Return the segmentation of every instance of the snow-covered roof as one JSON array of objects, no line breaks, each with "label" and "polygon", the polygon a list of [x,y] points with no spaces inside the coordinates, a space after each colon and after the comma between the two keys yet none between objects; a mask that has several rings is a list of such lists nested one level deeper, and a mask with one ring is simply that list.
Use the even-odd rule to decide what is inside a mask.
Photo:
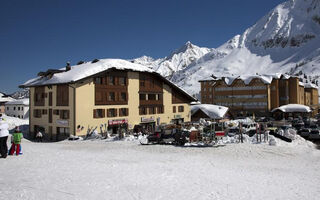
[{"label": "snow-covered roof", "polygon": [[302,83],[300,84],[306,88],[311,88],[318,89],[318,86],[314,84],[310,83],[303,83],[301,82],[298,84]]},{"label": "snow-covered roof", "polygon": [[201,110],[212,119],[220,119],[224,117],[228,110],[228,108],[223,106],[214,105],[210,104],[200,104],[198,105],[191,105],[191,113],[192,115],[198,111],[199,109]]},{"label": "snow-covered roof", "polygon": [[284,105],[279,107],[272,110],[271,112],[274,112],[279,110],[286,113],[296,112],[300,112],[305,113],[311,112],[311,108],[308,106],[303,105],[299,104],[287,104],[289,105]]},{"label": "snow-covered roof", "polygon": [[[232,85],[235,80],[242,80],[246,86],[247,85],[251,83],[250,82],[254,79],[260,79],[263,83],[267,84],[271,84],[274,78],[275,79],[284,79],[286,80],[292,77],[297,77],[295,76],[291,76],[286,74],[274,73],[276,74],[269,75],[265,74],[263,75],[257,74],[259,75],[246,75],[234,76],[215,78],[209,77],[209,78],[198,81],[201,82],[212,81],[219,80],[223,80],[228,86]],[[303,86],[306,88],[319,88],[315,85],[310,83],[303,83],[299,82],[300,87],[301,86]]]},{"label": "snow-covered roof", "polygon": [[39,77],[29,80],[22,85],[23,87],[27,87],[43,85],[60,84],[74,82],[107,70],[112,68],[120,70],[130,70],[144,72],[155,72],[155,71],[145,66],[138,64],[132,63],[128,61],[119,59],[102,59],[95,63],[88,62],[83,64],[71,66],[71,70],[59,73],[55,73],[52,77]]},{"label": "snow-covered roof", "polygon": [[[147,72],[155,74],[163,79],[167,83],[185,93],[193,102],[197,100],[194,98],[185,91],[153,70],[145,66],[120,59],[102,59],[97,62],[93,63],[89,62],[83,64],[71,66],[71,68],[69,71],[65,71],[58,73],[53,73],[52,77],[42,76],[37,77],[29,80],[20,86],[23,87],[31,87],[45,85],[52,85],[57,84],[72,83],[94,75],[111,69],[124,70],[130,70],[140,72]],[[59,70],[65,70],[64,68]]]},{"label": "snow-covered roof", "polygon": [[29,99],[27,98],[24,99],[14,100],[6,103],[5,105],[29,105]]},{"label": "snow-covered roof", "polygon": [[3,103],[11,101],[15,100],[11,97],[9,96],[4,95],[6,94],[0,93],[0,102]]}]

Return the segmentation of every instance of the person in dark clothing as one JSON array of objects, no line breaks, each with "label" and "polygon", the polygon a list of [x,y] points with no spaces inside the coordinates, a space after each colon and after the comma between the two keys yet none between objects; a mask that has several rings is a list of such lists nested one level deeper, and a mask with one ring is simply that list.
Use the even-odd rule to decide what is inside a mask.
[{"label": "person in dark clothing", "polygon": [[4,121],[1,116],[0,119],[0,150],[1,158],[6,158],[8,153],[7,138],[8,140],[9,133],[8,128],[9,128],[8,124],[4,122]]}]

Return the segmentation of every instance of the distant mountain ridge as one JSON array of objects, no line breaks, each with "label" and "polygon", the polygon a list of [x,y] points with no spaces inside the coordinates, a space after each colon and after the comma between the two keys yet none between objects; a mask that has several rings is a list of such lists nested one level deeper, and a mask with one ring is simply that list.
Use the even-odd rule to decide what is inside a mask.
[{"label": "distant mountain ridge", "polygon": [[[317,80],[320,76],[320,0],[289,0],[277,6],[259,20],[251,27],[246,30],[243,34],[235,36],[224,44],[215,49],[197,46],[188,42],[184,46],[173,52],[166,58],[155,60],[149,57],[143,57],[135,59],[133,61],[150,67],[169,79],[192,94],[198,94],[200,89],[199,80],[208,78],[212,73],[216,76],[242,75],[246,74],[250,75],[258,73],[263,74],[285,73],[298,75],[306,80]],[[303,77],[307,76],[307,79]]]},{"label": "distant mountain ridge", "polygon": [[203,47],[199,47],[193,44],[189,41],[182,46],[178,49],[174,51],[168,56],[164,58],[156,59],[156,60],[150,57],[146,56],[142,56],[142,57],[131,60],[131,62],[141,64],[149,67],[166,77],[170,77],[175,73],[185,68],[206,54],[212,51],[212,49],[207,48]]},{"label": "distant mountain ridge", "polygon": [[25,89],[23,90],[22,90],[15,92],[12,94],[10,96],[15,99],[20,99],[29,98],[29,89]]}]

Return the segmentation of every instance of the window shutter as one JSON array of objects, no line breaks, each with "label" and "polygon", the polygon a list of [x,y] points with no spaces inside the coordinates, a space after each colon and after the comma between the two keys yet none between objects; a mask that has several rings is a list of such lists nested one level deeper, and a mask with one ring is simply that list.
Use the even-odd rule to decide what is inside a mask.
[{"label": "window shutter", "polygon": [[110,109],[107,109],[107,117],[110,117]]},{"label": "window shutter", "polygon": [[119,117],[123,116],[122,108],[119,108]]},{"label": "window shutter", "polygon": [[126,116],[130,115],[129,114],[129,110],[130,109],[126,108]]},{"label": "window shutter", "polygon": [[93,118],[96,118],[96,110],[94,108],[93,113]]},{"label": "window shutter", "polygon": [[117,117],[117,113],[119,113],[117,111],[119,110],[115,109],[114,108],[115,114],[116,115],[113,117]]}]

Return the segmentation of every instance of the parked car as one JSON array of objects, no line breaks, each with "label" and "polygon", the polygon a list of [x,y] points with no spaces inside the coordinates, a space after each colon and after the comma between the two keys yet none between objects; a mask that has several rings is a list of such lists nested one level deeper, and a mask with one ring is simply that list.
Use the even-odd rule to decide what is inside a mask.
[{"label": "parked car", "polygon": [[175,135],[171,133],[167,134],[163,131],[162,130],[160,131],[156,131],[153,133],[147,136],[148,143],[155,144],[162,144],[171,143],[175,141],[174,136]]},{"label": "parked car", "polygon": [[318,129],[314,129],[310,131],[309,139],[314,140],[319,140],[320,138],[320,133]]},{"label": "parked car", "polygon": [[303,137],[307,137],[305,138],[309,137],[310,133],[310,129],[308,128],[302,128],[304,129],[300,129],[298,132],[298,136],[299,135]]}]

